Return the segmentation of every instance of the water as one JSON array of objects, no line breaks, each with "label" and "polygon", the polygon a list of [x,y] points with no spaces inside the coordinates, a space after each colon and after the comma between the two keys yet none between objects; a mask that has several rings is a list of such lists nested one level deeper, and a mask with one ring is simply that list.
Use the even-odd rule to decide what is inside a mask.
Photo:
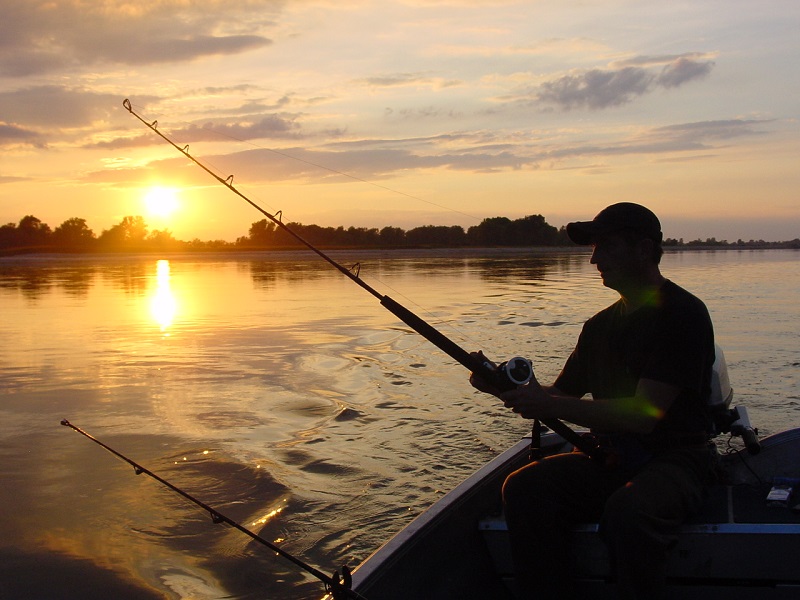
[{"label": "water", "polygon": [[[0,559],[0,598],[118,599],[318,598],[323,588],[314,579],[231,528],[212,524],[208,515],[59,423],[64,418],[325,573],[360,561],[458,482],[524,434],[529,425],[468,385],[465,370],[395,319],[376,299],[316,257],[303,253],[151,257],[21,257],[0,259],[0,418]],[[552,381],[567,356],[584,320],[616,298],[601,283],[585,252],[333,252],[344,265],[360,262],[364,281],[413,310],[467,349],[483,349],[490,357],[530,356],[542,381]],[[798,302],[800,295],[800,254],[793,251],[726,251],[668,253],[663,262],[664,273],[706,301],[726,355],[737,402],[749,405],[751,418],[764,435],[800,425]]]}]

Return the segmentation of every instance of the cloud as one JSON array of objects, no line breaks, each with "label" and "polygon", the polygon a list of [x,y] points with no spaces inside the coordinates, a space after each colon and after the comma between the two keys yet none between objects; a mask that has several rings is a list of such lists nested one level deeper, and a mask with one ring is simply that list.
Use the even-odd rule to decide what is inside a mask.
[{"label": "cloud", "polygon": [[0,122],[0,146],[5,146],[21,144],[42,147],[44,146],[39,133],[13,124]]},{"label": "cloud", "polygon": [[[207,121],[202,124],[191,124],[185,128],[175,129],[163,133],[180,146],[186,144],[204,141],[211,141],[218,142],[227,139],[238,141],[257,139],[297,139],[303,137],[300,131],[300,126],[296,121],[296,116],[289,116],[273,115],[258,116],[253,120],[233,122],[227,123],[223,121]],[[121,138],[90,144],[86,148],[98,148],[115,149],[155,145],[162,142],[153,134],[148,132],[134,137]]]},{"label": "cloud", "polygon": [[[190,61],[205,56],[215,55],[236,54],[269,45],[271,41],[260,36],[250,35],[233,35],[223,36],[201,35],[190,35],[182,37],[165,36],[159,39],[151,39],[145,35],[135,35],[128,38],[124,47],[104,42],[105,59],[123,64],[148,64]],[[88,48],[76,44],[76,51],[85,58]]]},{"label": "cloud", "polygon": [[356,82],[369,87],[378,88],[407,87],[424,87],[434,89],[441,89],[461,85],[462,82],[458,80],[449,80],[436,77],[432,77],[421,73],[393,73],[395,74],[379,75],[373,76],[361,79]]},{"label": "cloud", "polygon": [[0,93],[0,113],[7,122],[41,128],[73,128],[82,127],[106,118],[110,115],[113,108],[119,105],[119,97],[111,95],[93,92],[78,88],[69,88],[53,85],[30,87],[8,92]]},{"label": "cloud", "polygon": [[[260,117],[253,122],[235,123],[227,123],[223,124],[210,122],[202,126],[192,126],[178,133],[186,136],[189,141],[212,139],[218,140],[220,136],[227,137],[237,140],[260,139],[296,139],[300,137],[300,126],[296,121],[296,116],[285,116],[273,114]],[[206,132],[211,133],[211,137],[207,136]]]},{"label": "cloud", "polygon": [[629,103],[636,96],[640,96],[647,92],[654,78],[644,68],[626,67],[618,70],[605,70],[594,69],[578,75],[566,75],[556,80],[542,84],[536,98],[539,103],[555,105],[564,110],[571,110],[577,108],[601,109]]},{"label": "cloud", "polygon": [[388,119],[407,120],[434,119],[452,119],[462,117],[464,113],[452,108],[445,108],[430,106],[424,106],[420,107],[401,109],[384,108],[384,117]]},{"label": "cloud", "polygon": [[737,138],[762,136],[766,134],[758,126],[763,125],[768,121],[740,119],[695,122],[652,128],[637,135],[608,142],[602,145],[596,144],[564,144],[559,147],[547,149],[534,148],[531,157],[535,157],[539,153],[538,160],[544,161],[548,159],[556,161],[577,158],[593,158],[626,155],[659,155],[669,157],[672,161],[677,156],[684,160],[690,152],[692,158],[696,158],[696,152],[703,152],[706,156],[721,143]]},{"label": "cloud", "polygon": [[21,177],[7,176],[0,175],[0,184],[18,183],[24,181],[30,181],[30,178]]},{"label": "cloud", "polygon": [[618,68],[630,66],[645,67],[664,67],[684,59],[694,62],[711,62],[716,55],[714,53],[686,52],[688,53],[665,55],[639,55],[615,61],[610,64],[611,68]]},{"label": "cloud", "polygon": [[[290,181],[302,183],[377,181],[412,170],[439,169],[476,173],[489,173],[525,169],[596,169],[605,159],[617,156],[646,155],[685,160],[696,157],[699,151],[706,156],[729,139],[765,135],[760,127],[765,121],[733,119],[678,124],[653,128],[633,136],[624,137],[601,144],[563,141],[558,143],[543,141],[526,142],[510,139],[503,134],[480,131],[428,137],[396,139],[366,139],[345,141],[314,149],[295,147],[278,150],[259,148],[223,155],[203,156],[200,161],[213,166],[216,173],[224,178],[233,173],[237,182],[249,185]],[[86,181],[110,183],[121,187],[141,180],[143,171],[149,176],[171,177],[196,185],[208,185],[211,179],[197,167],[179,157],[149,163],[146,167],[109,169],[92,173]]]},{"label": "cloud", "polygon": [[[245,187],[257,184],[291,181],[306,183],[369,181],[383,180],[397,173],[413,170],[444,168],[454,170],[477,172],[490,172],[519,167],[529,160],[515,155],[511,152],[482,152],[478,149],[469,149],[448,153],[424,152],[411,149],[379,147],[334,151],[321,149],[313,150],[296,147],[278,151],[264,148],[243,151],[225,155],[204,156],[200,159],[203,164],[214,166],[214,171],[222,178],[235,174],[234,184],[241,184]],[[208,185],[212,180],[198,168],[180,157],[150,162],[146,167],[108,169],[94,172],[86,176],[86,182],[112,184],[122,187],[139,184],[143,175],[177,179],[193,185]]]},{"label": "cloud", "polygon": [[766,135],[758,126],[769,122],[764,120],[740,119],[719,120],[696,122],[666,126],[653,129],[652,134],[655,137],[677,141],[691,140],[695,142],[701,142],[724,141],[736,138]]},{"label": "cloud", "polygon": [[107,63],[131,65],[189,61],[205,56],[237,54],[269,45],[273,42],[259,31],[271,24],[270,17],[280,12],[283,2],[276,0],[244,0],[233,3],[219,0],[209,0],[202,3],[190,3],[178,0],[142,0],[136,3],[118,1],[100,2],[32,0],[0,0],[0,11],[4,15],[0,25],[0,75],[22,77],[49,73],[65,67]]},{"label": "cloud", "polygon": [[658,85],[667,88],[677,87],[688,81],[705,77],[709,74],[714,65],[714,62],[697,62],[687,58],[681,57],[672,63],[665,65],[657,80]]},{"label": "cloud", "polygon": [[[121,110],[121,98],[115,95],[93,92],[83,88],[71,88],[54,85],[29,87],[7,92],[0,92],[0,111],[5,127],[0,133],[0,143],[8,143],[12,138],[19,142],[41,144],[44,137],[55,136],[64,131],[85,129],[96,123],[106,122],[104,135],[108,135],[108,121]],[[242,116],[206,120],[199,124],[193,124],[170,132],[183,143],[202,141],[219,141],[226,137],[237,140],[265,139],[298,139],[303,137],[299,120],[301,115],[293,113],[259,113]],[[116,148],[148,146],[158,142],[154,135],[144,133],[135,137],[117,138],[97,143],[84,144],[86,148]],[[161,100],[150,96],[138,96],[137,104],[151,104]],[[258,104],[246,106],[253,111],[264,107]]]},{"label": "cloud", "polygon": [[[715,65],[713,61],[699,59],[705,55],[692,53],[684,55],[665,57],[639,57],[615,64],[606,69],[592,69],[572,74],[564,75],[551,81],[544,82],[531,94],[531,98],[536,104],[553,106],[566,111],[584,108],[592,110],[599,110],[627,104],[639,97],[652,92],[658,88],[670,89],[678,87],[688,82],[707,77]],[[661,68],[660,72],[655,72],[657,67]]]}]

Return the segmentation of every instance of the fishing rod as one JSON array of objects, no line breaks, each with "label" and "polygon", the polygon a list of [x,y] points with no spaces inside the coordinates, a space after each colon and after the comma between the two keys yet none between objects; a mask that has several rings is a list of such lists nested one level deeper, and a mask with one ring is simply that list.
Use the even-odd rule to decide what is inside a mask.
[{"label": "fishing rod", "polygon": [[[527,358],[515,357],[496,365],[480,353],[470,353],[411,311],[388,296],[380,293],[360,278],[360,265],[356,264],[352,269],[348,269],[308,241],[282,222],[282,212],[272,214],[262,208],[233,186],[233,174],[223,179],[190,153],[188,145],[181,147],[158,129],[158,121],[148,122],[134,110],[129,99],[124,99],[123,104],[124,108],[151,130],[220,183],[253,207],[283,231],[288,234],[380,301],[381,305],[418,333],[443,351],[449,356],[486,381],[499,393],[513,389],[530,381],[534,377],[531,363]],[[541,421],[546,426],[586,454],[603,461],[604,453],[588,439],[581,436],[556,418]]]},{"label": "fishing rod", "polygon": [[332,594],[333,600],[365,600],[367,599],[350,588],[351,580],[350,572],[347,566],[343,567],[343,578],[337,572],[332,576],[328,576],[255,533],[166,480],[117,451],[67,420],[63,418],[61,425],[68,427],[102,447],[107,451],[131,465],[136,475],[145,474],[183,497],[209,513],[214,524],[224,523],[238,530],[306,571],[321,581],[325,586],[326,592]]}]

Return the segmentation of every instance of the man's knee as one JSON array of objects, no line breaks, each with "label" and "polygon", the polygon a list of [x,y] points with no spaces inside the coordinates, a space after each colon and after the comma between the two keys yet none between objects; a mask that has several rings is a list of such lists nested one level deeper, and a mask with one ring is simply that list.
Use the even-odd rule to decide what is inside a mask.
[{"label": "man's knee", "polygon": [[609,524],[625,524],[636,518],[640,508],[640,502],[638,496],[630,484],[626,484],[609,496],[605,504],[603,515],[603,521]]},{"label": "man's knee", "polygon": [[526,511],[535,511],[545,483],[540,476],[540,471],[538,468],[538,464],[534,463],[509,475],[504,482],[502,490],[502,496],[504,505],[508,509],[522,508]]},{"label": "man's knee", "polygon": [[618,490],[607,499],[601,520],[600,527],[601,534],[605,540],[613,545],[620,543],[642,550],[646,548],[666,548],[674,538],[674,534],[681,523],[677,508],[666,506],[648,494],[643,493],[634,485],[629,483]]},{"label": "man's knee", "polygon": [[533,513],[540,516],[529,518],[548,519],[552,515],[576,511],[581,512],[587,502],[592,503],[596,494],[586,487],[587,474],[594,466],[588,458],[575,454],[554,455],[526,466],[508,476],[503,487],[503,501],[507,510],[522,510],[529,514]]}]

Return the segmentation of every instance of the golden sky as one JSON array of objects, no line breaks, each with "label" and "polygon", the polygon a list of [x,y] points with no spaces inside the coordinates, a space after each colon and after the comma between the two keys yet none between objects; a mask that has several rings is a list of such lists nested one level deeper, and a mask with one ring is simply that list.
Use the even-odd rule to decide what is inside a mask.
[{"label": "golden sky", "polygon": [[262,216],[197,168],[131,116],[121,104],[128,97],[134,109],[224,177],[234,173],[236,187],[270,212],[282,211],[284,220],[331,226],[477,225],[485,217],[542,214],[553,225],[589,218],[609,203],[625,200],[645,203],[661,217],[666,237],[786,240],[800,237],[800,3],[795,0],[593,0],[531,1],[171,0],[0,0],[0,223],[15,222],[30,213],[54,228],[70,217],[84,218],[97,235],[129,215],[143,215],[152,229],[169,229],[178,239],[236,239]]}]

